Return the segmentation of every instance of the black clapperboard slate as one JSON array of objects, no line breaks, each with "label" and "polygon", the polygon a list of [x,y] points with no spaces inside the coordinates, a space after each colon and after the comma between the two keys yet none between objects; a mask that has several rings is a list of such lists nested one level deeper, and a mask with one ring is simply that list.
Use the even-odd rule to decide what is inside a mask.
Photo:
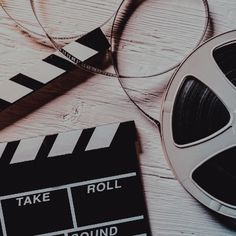
[{"label": "black clapperboard slate", "polygon": [[0,143],[0,202],[1,236],[21,236],[44,235],[57,236],[61,235],[76,236],[147,236],[151,235],[146,208],[136,149],[136,129],[133,121],[111,124],[82,130],[74,130],[69,132],[46,136],[42,136],[5,143]]}]

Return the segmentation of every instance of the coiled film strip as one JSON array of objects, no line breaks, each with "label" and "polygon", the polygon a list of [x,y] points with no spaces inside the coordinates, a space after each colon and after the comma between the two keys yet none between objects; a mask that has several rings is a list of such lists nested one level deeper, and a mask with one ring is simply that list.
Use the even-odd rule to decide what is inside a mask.
[{"label": "coiled film strip", "polygon": [[7,236],[23,235],[27,236],[38,235],[68,235],[73,236],[96,235],[138,235],[147,236],[151,235],[142,188],[136,149],[136,131],[134,122],[117,123],[81,130],[74,130],[69,132],[32,138],[0,144],[0,186],[0,212],[1,226],[0,235]]},{"label": "coiled film strip", "polygon": [[[118,8],[114,12],[114,18],[111,30],[110,44],[112,45],[111,50],[111,55],[112,59],[111,63],[115,66],[115,73],[105,71],[95,66],[88,63],[85,63],[77,57],[71,56],[71,54],[65,50],[63,50],[54,38],[48,31],[46,27],[42,22],[42,20],[39,16],[35,4],[36,3],[34,0],[30,0],[33,12],[38,23],[47,37],[55,48],[55,49],[59,51],[65,56],[78,66],[86,70],[97,74],[101,74],[106,76],[124,78],[140,78],[151,77],[163,74],[168,72],[172,70],[178,66],[180,62],[176,63],[168,68],[163,70],[159,72],[153,72],[146,74],[123,74],[118,68],[116,55],[117,57],[117,40],[113,40],[119,37],[117,34],[117,29],[122,32],[121,27],[124,31],[125,26],[123,25],[125,21],[122,20],[122,16],[126,16],[128,21],[132,16],[136,8],[142,8],[142,5],[145,5],[145,1],[141,1],[135,2],[127,0],[120,1]],[[198,1],[203,5],[204,11],[204,15],[205,19],[203,25],[203,29],[200,34],[200,36],[196,44],[194,44],[193,48],[201,44],[206,36],[209,23],[209,8],[207,0]],[[153,4],[155,4],[154,8],[158,6],[158,2],[157,4],[156,1],[148,1],[148,9],[143,8],[143,12],[147,12],[147,10],[153,9]],[[134,41],[134,39],[124,39],[128,42]],[[103,26],[109,23],[109,18],[103,25]],[[151,38],[159,37],[151,34]],[[136,14],[133,18],[137,18]],[[199,19],[195,21],[199,22]],[[181,57],[180,61],[183,59]],[[121,26],[117,25],[121,24]],[[142,60],[144,60],[145,56]],[[138,57],[138,55],[135,56]]]}]

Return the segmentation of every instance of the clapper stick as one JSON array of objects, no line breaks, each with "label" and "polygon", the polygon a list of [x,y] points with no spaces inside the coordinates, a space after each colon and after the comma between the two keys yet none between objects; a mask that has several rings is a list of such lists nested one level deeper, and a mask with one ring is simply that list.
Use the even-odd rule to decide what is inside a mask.
[{"label": "clapper stick", "polygon": [[[73,63],[62,57],[55,54],[52,54],[41,61],[30,67],[26,69],[9,79],[5,80],[1,83],[0,90],[0,111],[2,111],[23,98],[34,92],[38,90],[44,86],[49,83],[72,70],[76,68],[76,67]],[[110,45],[100,28],[97,28],[79,39],[67,45],[63,48],[73,56],[75,57],[79,57],[82,62],[86,62],[102,52],[106,51],[110,46]]]}]

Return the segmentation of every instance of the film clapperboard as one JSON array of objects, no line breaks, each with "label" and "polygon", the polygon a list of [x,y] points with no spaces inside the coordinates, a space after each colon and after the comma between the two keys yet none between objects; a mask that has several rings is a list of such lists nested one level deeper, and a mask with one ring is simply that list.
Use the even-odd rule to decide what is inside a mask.
[{"label": "film clapperboard", "polygon": [[62,235],[75,236],[147,236],[151,235],[146,208],[136,149],[136,129],[133,121],[111,124],[82,130],[74,130],[69,132],[46,136],[43,136],[0,144],[0,214],[1,226],[0,235],[6,236],[28,236],[43,235],[58,236]]}]

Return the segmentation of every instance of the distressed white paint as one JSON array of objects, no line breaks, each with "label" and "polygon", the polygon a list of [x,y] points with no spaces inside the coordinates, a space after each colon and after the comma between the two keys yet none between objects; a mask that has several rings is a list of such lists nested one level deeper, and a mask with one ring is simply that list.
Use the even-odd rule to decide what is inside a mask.
[{"label": "distressed white paint", "polygon": [[[154,236],[233,236],[236,232],[220,222],[187,193],[173,176],[162,152],[158,130],[142,116],[127,98],[121,89],[116,79],[110,79],[97,75],[89,75],[81,71],[72,73],[65,79],[54,83],[54,87],[49,86],[41,90],[34,100],[27,99],[24,104],[7,115],[0,116],[1,126],[7,127],[1,131],[0,141],[4,142],[21,138],[54,133],[80,128],[84,128],[104,124],[134,119],[138,129],[143,152],[140,156],[141,165],[152,230]],[[13,23],[6,18],[0,10],[0,78],[13,74],[23,67],[33,64],[36,60],[45,56],[51,49],[35,42],[34,38],[30,38],[16,29]],[[236,27],[235,13],[236,9],[236,0],[209,0],[215,29],[214,35]],[[140,98],[140,104],[157,117],[161,99],[160,96],[166,83],[166,79],[170,79],[170,74],[162,77],[146,80],[145,84],[150,90],[152,95],[141,94],[136,91]],[[191,32],[191,25],[197,24],[189,19],[186,30],[178,41],[183,40],[183,45],[188,39],[184,35]],[[160,24],[159,31],[166,30],[172,22]],[[144,25],[140,35],[148,34],[148,28],[143,21]],[[136,89],[143,88],[143,80],[137,80]],[[35,111],[29,114],[26,112],[32,107],[33,103],[36,107]],[[39,106],[42,97],[46,101],[51,100],[43,106]],[[9,119],[14,114],[17,118],[13,125]],[[190,6],[186,14],[190,14],[196,6]],[[130,54],[135,49],[139,50],[139,45],[130,49]],[[89,78],[80,84],[80,78]],[[23,117],[18,118],[22,112],[26,113]],[[23,8],[19,0],[19,9]],[[178,4],[179,0],[171,1]],[[164,51],[159,56],[163,57]],[[167,39],[163,43],[169,43]],[[141,45],[147,48],[148,45]]]}]

